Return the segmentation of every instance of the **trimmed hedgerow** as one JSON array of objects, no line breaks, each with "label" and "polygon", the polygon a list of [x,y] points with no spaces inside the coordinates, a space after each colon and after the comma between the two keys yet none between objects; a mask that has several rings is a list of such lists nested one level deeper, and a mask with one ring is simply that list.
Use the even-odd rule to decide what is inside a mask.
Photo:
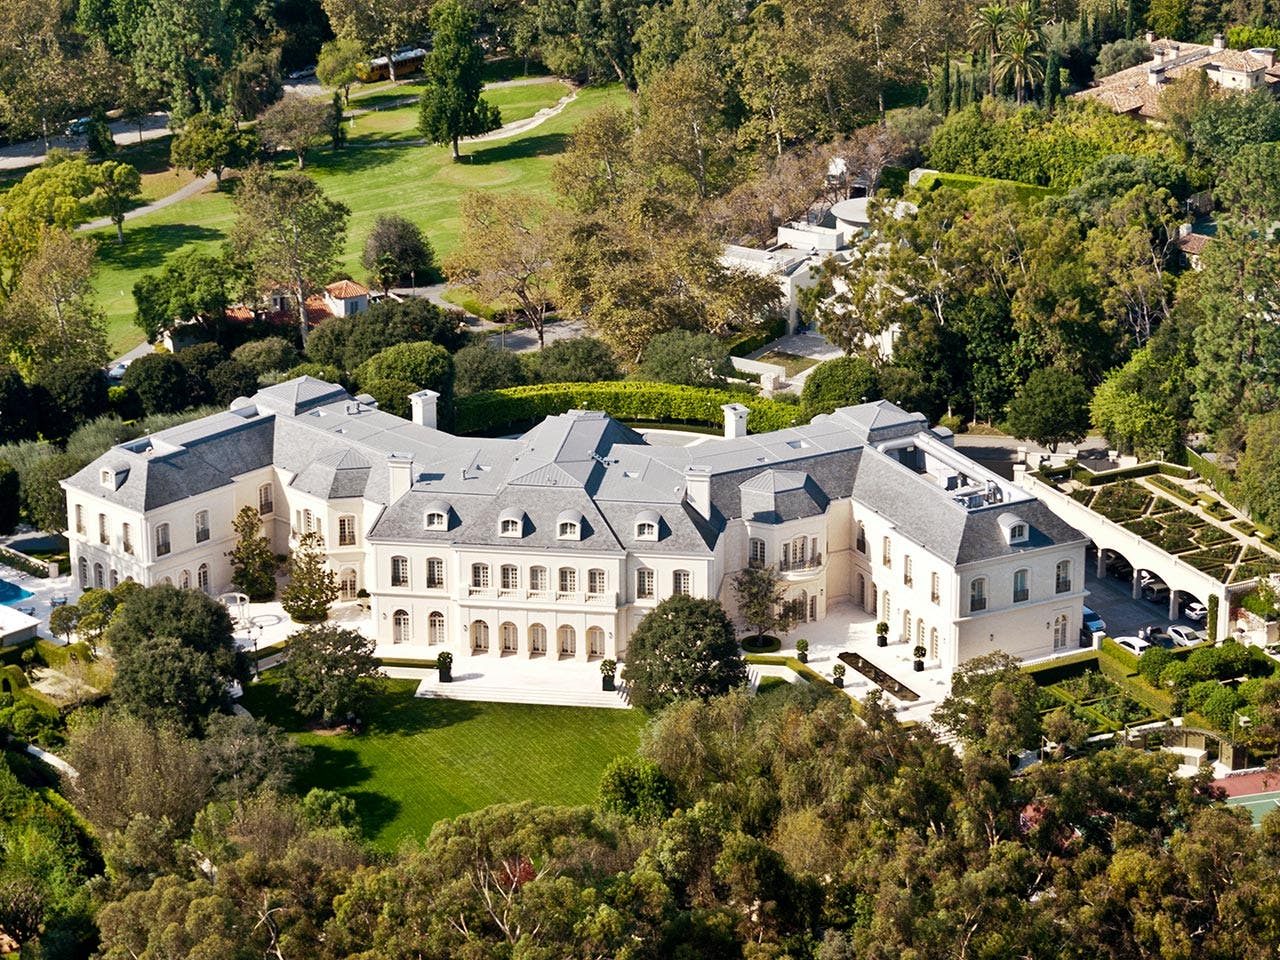
[{"label": "trimmed hedgerow", "polygon": [[716,426],[723,423],[722,405],[737,402],[749,407],[748,426],[752,433],[773,431],[804,422],[805,418],[796,406],[742,392],[671,385],[662,383],[621,381],[615,382],[537,384],[474,394],[456,401],[455,431],[460,434],[488,432],[535,421],[573,409],[596,409],[622,420],[686,423]]}]

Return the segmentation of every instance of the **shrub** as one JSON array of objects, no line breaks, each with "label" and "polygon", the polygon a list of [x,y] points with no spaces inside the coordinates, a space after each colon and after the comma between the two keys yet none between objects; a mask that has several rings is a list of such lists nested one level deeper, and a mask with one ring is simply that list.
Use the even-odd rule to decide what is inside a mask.
[{"label": "shrub", "polygon": [[190,405],[190,393],[186,368],[177,358],[169,354],[154,353],[135,359],[125,372],[122,385],[134,391],[148,414],[175,412]]},{"label": "shrub", "polygon": [[411,281],[419,285],[430,284],[435,278],[435,251],[419,226],[402,217],[392,214],[384,214],[377,217],[364,246],[361,259],[362,266],[368,271],[371,284],[385,288]]},{"label": "shrub", "polygon": [[726,378],[733,375],[733,368],[724,344],[717,338],[709,334],[677,329],[656,336],[647,345],[637,372],[642,379],[689,386],[715,386],[723,383]]},{"label": "shrub", "polygon": [[621,378],[613,353],[606,344],[595,338],[584,336],[555,341],[545,347],[542,351],[524,355],[531,358],[537,379],[545,383],[614,381]]},{"label": "shrub", "polygon": [[1222,684],[1215,680],[1202,680],[1192,685],[1187,691],[1185,699],[1186,707],[1190,710],[1200,710],[1211,695],[1221,688]]},{"label": "shrub", "polygon": [[414,298],[400,302],[388,299],[373,305],[365,312],[351,316],[329,318],[310,334],[306,348],[307,356],[314,362],[331,365],[346,370],[352,370],[382,351],[394,345],[426,341],[436,344],[453,353],[466,345],[470,335],[460,327],[459,314],[441,309],[427,300]]},{"label": "shrub", "polygon": [[460,397],[519,385],[524,382],[524,375],[518,355],[513,352],[492,347],[485,343],[478,343],[466,347],[454,354],[454,387],[456,396]]},{"label": "shrub", "polygon": [[362,390],[372,396],[378,404],[380,410],[407,419],[411,414],[411,404],[408,398],[411,393],[417,392],[418,388],[415,384],[399,379],[373,379],[362,384]]},{"label": "shrub", "polygon": [[1217,727],[1222,730],[1230,730],[1233,724],[1234,714],[1241,704],[1237,693],[1229,687],[1218,684],[1211,694],[1207,697],[1199,711]]},{"label": "shrub", "polygon": [[445,348],[430,342],[396,344],[384,350],[362,363],[355,373],[356,379],[362,386],[368,382],[380,380],[399,380],[414,384],[415,390],[434,389],[446,399],[452,396],[454,369],[452,361]]},{"label": "shrub", "polygon": [[822,413],[829,413],[840,407],[854,405],[879,398],[880,392],[878,375],[870,363],[859,357],[841,357],[819,364],[807,377],[801,395],[803,405],[809,417]]},{"label": "shrub", "polygon": [[250,368],[235,360],[227,360],[214,367],[207,376],[208,392],[214,402],[222,406],[229,406],[236,398],[252,396],[257,390],[257,376]]},{"label": "shrub", "polygon": [[1141,675],[1151,684],[1158,685],[1163,672],[1168,665],[1174,661],[1173,653],[1161,647],[1151,646],[1146,649],[1139,658],[1138,668]]},{"label": "shrub", "polygon": [[602,775],[600,786],[600,805],[602,809],[615,812],[639,822],[656,824],[664,821],[676,807],[676,791],[673,783],[652,760],[628,756],[619,756],[609,763]]},{"label": "shrub", "polygon": [[232,358],[246,367],[258,376],[274,371],[282,371],[292,369],[301,361],[301,357],[292,342],[281,337],[269,337],[243,344],[233,352]]}]

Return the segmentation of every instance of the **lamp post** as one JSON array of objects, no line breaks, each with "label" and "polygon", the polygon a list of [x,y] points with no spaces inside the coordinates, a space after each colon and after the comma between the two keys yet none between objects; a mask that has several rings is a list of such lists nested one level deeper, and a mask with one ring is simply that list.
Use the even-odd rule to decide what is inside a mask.
[{"label": "lamp post", "polygon": [[413,270],[411,270],[411,296],[416,297],[416,272]]},{"label": "lamp post", "polygon": [[254,657],[254,677],[255,681],[260,679],[260,674],[258,658],[258,644],[260,628],[257,624],[250,627],[250,637],[253,645]]}]

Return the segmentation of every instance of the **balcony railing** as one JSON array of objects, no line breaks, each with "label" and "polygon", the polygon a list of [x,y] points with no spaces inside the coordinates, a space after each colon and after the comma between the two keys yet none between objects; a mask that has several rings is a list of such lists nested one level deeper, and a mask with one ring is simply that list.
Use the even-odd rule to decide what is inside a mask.
[{"label": "balcony railing", "polygon": [[596,604],[617,604],[617,593],[605,592],[594,593],[579,591],[508,589],[480,586],[468,586],[466,596],[470,599],[491,599],[513,601],[527,600],[534,601],[549,601],[554,600],[558,602]]},{"label": "balcony railing", "polygon": [[820,568],[823,564],[823,557],[820,552],[804,559],[798,560],[784,560],[780,565],[780,572],[800,571]]}]

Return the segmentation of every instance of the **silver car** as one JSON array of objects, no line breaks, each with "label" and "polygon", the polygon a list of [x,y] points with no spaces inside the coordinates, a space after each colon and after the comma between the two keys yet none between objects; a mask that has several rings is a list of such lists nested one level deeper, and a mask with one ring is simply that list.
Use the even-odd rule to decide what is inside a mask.
[{"label": "silver car", "polygon": [[1201,643],[1205,638],[1201,632],[1191,627],[1183,625],[1170,625],[1165,632],[1179,647],[1189,647]]}]

